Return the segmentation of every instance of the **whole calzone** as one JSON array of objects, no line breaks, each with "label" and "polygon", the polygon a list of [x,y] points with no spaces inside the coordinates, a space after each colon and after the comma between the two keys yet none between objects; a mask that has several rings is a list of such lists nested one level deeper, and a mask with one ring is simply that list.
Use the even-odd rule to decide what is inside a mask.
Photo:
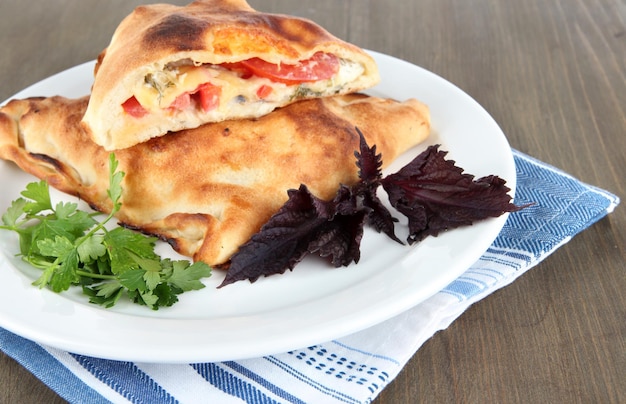
[{"label": "whole calzone", "polygon": [[[287,190],[306,184],[317,197],[332,199],[340,184],[350,185],[358,180],[354,151],[360,147],[355,125],[363,132],[369,145],[375,145],[386,163],[426,138],[430,130],[429,112],[426,106],[415,100],[400,102],[357,94],[341,96],[301,101],[275,111],[261,118],[221,122],[173,133],[115,152],[120,170],[124,172],[122,206],[117,217],[122,224],[168,241],[178,252],[211,265],[223,263],[266,222],[287,200]],[[78,196],[98,211],[110,212],[111,203],[107,196],[109,152],[94,143],[79,123],[89,100],[57,97],[12,100],[0,110],[0,157],[14,162],[25,171],[31,173],[64,192]]]},{"label": "whole calzone", "polygon": [[184,7],[164,4],[140,6],[122,21],[115,32],[108,47],[99,57],[90,101],[83,120],[94,141],[108,150],[125,148],[172,131],[196,127],[204,123],[233,119],[263,116],[276,108],[300,99],[350,93],[371,87],[380,80],[374,59],[359,48],[338,39],[312,21],[290,16],[257,12],[243,0],[204,0],[194,2]]}]

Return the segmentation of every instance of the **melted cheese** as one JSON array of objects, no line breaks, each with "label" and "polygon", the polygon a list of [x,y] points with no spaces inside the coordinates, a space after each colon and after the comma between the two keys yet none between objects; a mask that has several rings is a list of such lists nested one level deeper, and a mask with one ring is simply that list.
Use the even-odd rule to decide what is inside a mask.
[{"label": "melted cheese", "polygon": [[[288,85],[272,81],[268,79],[255,76],[244,79],[236,72],[213,65],[203,65],[197,66],[187,65],[169,69],[147,76],[144,83],[136,89],[134,94],[139,103],[152,113],[164,113],[177,97],[186,93],[193,93],[200,85],[208,82],[221,88],[220,102],[216,110],[208,112],[213,115],[218,114],[224,116],[243,116],[252,115],[260,109],[269,112],[276,107],[296,99],[336,94],[344,86],[355,79],[364,72],[363,65],[341,59],[338,73],[333,78],[316,82],[307,82],[296,85]],[[263,86],[268,86],[273,90],[263,99],[258,98],[257,91]]]},{"label": "melted cheese", "polygon": [[146,78],[145,83],[135,91],[135,96],[139,103],[145,108],[151,111],[156,111],[170,106],[179,95],[189,92],[193,92],[199,85],[211,81],[211,75],[209,69],[204,67],[184,66],[175,70],[162,72],[158,75],[152,75]]}]

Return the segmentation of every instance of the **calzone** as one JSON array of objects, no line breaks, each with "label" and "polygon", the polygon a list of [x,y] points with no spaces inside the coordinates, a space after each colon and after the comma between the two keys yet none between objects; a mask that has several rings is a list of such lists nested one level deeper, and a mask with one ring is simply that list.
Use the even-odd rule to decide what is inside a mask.
[{"label": "calzone", "polygon": [[[266,222],[288,199],[287,191],[305,184],[318,197],[331,200],[340,184],[351,185],[359,179],[353,151],[359,149],[359,138],[355,126],[361,130],[370,146],[374,145],[388,164],[401,153],[424,140],[430,134],[429,108],[415,100],[400,102],[357,94],[352,94],[297,102],[258,119],[248,119],[209,124],[159,137],[114,153],[125,176],[123,182],[122,207],[116,216],[121,224],[168,241],[179,253],[213,265],[223,263]],[[70,99],[58,97],[13,100],[0,109],[0,158],[13,161],[24,170],[44,180],[61,191],[77,196],[99,211],[110,212],[111,203],[107,196],[109,152],[92,141],[80,124],[89,98]]]},{"label": "calzone", "polygon": [[277,108],[300,99],[350,93],[371,87],[380,80],[374,59],[358,47],[340,40],[313,22],[302,18],[257,12],[243,0],[201,0],[182,7],[163,4],[140,6],[123,20],[114,33],[108,46],[98,59],[91,97],[83,122],[95,142],[108,150],[125,148],[172,131],[196,127],[203,123],[262,116]]}]

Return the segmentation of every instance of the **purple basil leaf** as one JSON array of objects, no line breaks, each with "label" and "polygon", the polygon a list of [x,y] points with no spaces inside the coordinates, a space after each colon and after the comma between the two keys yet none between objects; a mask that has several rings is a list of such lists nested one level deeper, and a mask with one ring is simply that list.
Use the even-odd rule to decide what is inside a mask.
[{"label": "purple basil leaf", "polygon": [[255,281],[261,276],[284,273],[287,269],[291,269],[304,258],[308,251],[311,230],[328,220],[324,215],[326,211],[318,212],[309,192],[305,186],[301,186],[299,190],[290,190],[288,200],[278,212],[246,243],[233,255],[225,278],[219,288],[240,280],[248,279],[251,283]]},{"label": "purple basil leaf", "polygon": [[368,209],[368,213],[367,217],[369,225],[378,232],[382,232],[392,239],[402,244],[400,240],[395,234],[394,223],[397,221],[382,203],[376,194],[378,188],[382,177],[382,154],[376,154],[376,145],[369,147],[364,136],[357,127],[356,130],[360,137],[360,152],[355,152],[355,156],[357,160],[356,164],[359,169],[359,177],[361,181],[356,185],[355,190],[356,194],[362,197],[363,206]]},{"label": "purple basil leaf", "polygon": [[305,185],[301,185],[299,190],[289,190],[289,199],[277,213],[245,244],[233,255],[225,278],[220,287],[242,280],[256,281],[259,277],[285,273],[287,269],[292,270],[308,253],[317,253],[324,257],[330,257],[335,266],[346,265],[359,259],[359,246],[363,231],[363,215],[357,212],[355,199],[349,188],[342,186],[333,201],[325,201],[313,196]]},{"label": "purple basil leaf", "polygon": [[428,148],[399,171],[380,180],[387,193],[392,206],[409,218],[409,236],[407,240],[411,244],[430,235],[435,236],[443,231],[472,224],[474,222],[521,209],[512,203],[504,180],[496,176],[490,176],[474,180],[474,176],[463,173],[463,169],[456,166],[454,161],[445,159],[447,152],[438,150],[438,144]]},{"label": "purple basil leaf", "polygon": [[320,227],[315,239],[309,244],[309,252],[316,253],[322,257],[328,257],[335,267],[346,266],[353,262],[358,263],[360,256],[360,244],[363,234],[364,227],[365,211],[362,210],[350,215],[338,215],[331,221]]},{"label": "purple basil leaf", "polygon": [[371,185],[377,187],[379,182],[382,177],[382,173],[381,169],[382,165],[382,154],[376,154],[376,145],[369,147],[363,134],[358,128],[355,128],[360,138],[360,152],[355,151],[354,154],[357,160],[356,164],[359,169],[358,175],[361,180],[360,186],[367,186]]},{"label": "purple basil leaf", "polygon": [[373,229],[380,233],[381,232],[385,234],[393,240],[403,245],[403,243],[395,234],[395,228],[394,224],[398,221],[382,203],[376,195],[369,192],[364,193],[362,202],[364,207],[368,208],[368,216],[367,214],[368,223]]}]

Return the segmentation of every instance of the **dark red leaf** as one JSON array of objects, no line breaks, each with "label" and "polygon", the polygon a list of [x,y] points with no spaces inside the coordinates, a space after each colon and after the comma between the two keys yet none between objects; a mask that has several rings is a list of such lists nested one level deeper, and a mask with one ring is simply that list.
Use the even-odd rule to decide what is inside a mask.
[{"label": "dark red leaf", "polygon": [[374,192],[366,192],[363,195],[362,205],[368,209],[367,215],[368,223],[373,229],[380,233],[381,232],[385,234],[393,240],[401,244],[404,243],[395,235],[395,224],[398,220],[392,216],[391,212],[384,206]]},{"label": "dark red leaf", "polygon": [[434,145],[427,149],[399,171],[386,177],[381,180],[383,187],[388,194],[391,204],[409,219],[409,236],[407,240],[411,244],[430,235],[435,236],[446,230],[468,225],[480,220],[521,209],[513,204],[504,180],[493,175],[475,180],[473,175],[463,173],[463,169],[456,166],[454,161],[445,159],[447,152],[437,150],[440,145]]},{"label": "dark red leaf", "polygon": [[356,164],[359,169],[358,174],[362,184],[357,185],[360,187],[372,185],[377,186],[382,177],[382,173],[381,169],[382,165],[382,154],[376,154],[376,145],[369,147],[363,134],[358,128],[355,128],[360,138],[360,152],[355,151],[354,154],[357,160]]},{"label": "dark red leaf", "polygon": [[347,265],[353,261],[357,262],[360,257],[360,243],[363,232],[363,213],[357,212],[356,203],[349,188],[342,186],[333,201],[325,201],[313,196],[305,185],[301,185],[299,190],[289,190],[289,199],[283,206],[263,227],[260,231],[256,234],[233,255],[225,278],[220,287],[245,279],[254,282],[260,277],[283,273],[288,269],[292,270],[308,253],[316,253],[323,257],[329,257],[335,266]]},{"label": "dark red leaf", "polygon": [[335,267],[346,266],[353,262],[358,263],[360,256],[360,244],[363,234],[364,226],[365,212],[362,210],[349,215],[338,215],[324,226],[320,226],[319,231],[314,239],[309,245],[309,253],[316,253],[322,257],[328,257]]},{"label": "dark red leaf", "polygon": [[375,146],[369,147],[363,135],[357,128],[360,138],[360,151],[355,152],[360,180],[358,184],[351,188],[341,185],[333,201],[324,201],[311,194],[305,185],[288,192],[289,199],[267,224],[233,255],[225,279],[219,287],[244,279],[254,282],[260,277],[283,273],[290,270],[308,254],[315,254],[328,258],[335,267],[344,266],[360,260],[360,247],[365,219],[376,230],[401,243],[394,233],[395,219],[377,196],[376,191],[381,184],[387,193],[392,206],[408,218],[409,234],[407,240],[411,244],[431,235],[435,236],[446,230],[471,224],[476,221],[522,209],[512,204],[504,179],[494,176],[489,176],[475,180],[473,175],[463,173],[463,169],[456,166],[454,161],[445,159],[447,152],[439,151],[438,145],[430,147],[395,174],[382,178],[382,159]]},{"label": "dark red leaf", "polygon": [[355,187],[355,193],[362,198],[362,204],[368,211],[367,219],[370,226],[378,232],[382,232],[392,239],[401,244],[403,244],[395,234],[394,225],[397,220],[382,203],[376,194],[378,188],[382,177],[382,154],[376,154],[376,145],[369,147],[363,134],[358,128],[355,128],[360,137],[360,152],[355,151],[355,156],[357,160],[356,164],[359,169],[359,175],[360,181]]}]

